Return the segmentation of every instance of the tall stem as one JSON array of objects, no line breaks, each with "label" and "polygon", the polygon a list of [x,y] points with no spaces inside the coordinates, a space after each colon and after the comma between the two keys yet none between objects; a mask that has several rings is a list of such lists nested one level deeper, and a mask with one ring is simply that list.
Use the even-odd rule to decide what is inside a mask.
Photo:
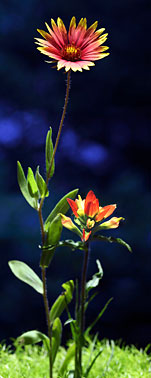
[{"label": "tall stem", "polygon": [[[48,335],[50,343],[49,364],[49,374],[50,378],[53,378],[52,359],[52,326],[50,322],[49,313],[49,304],[47,294],[46,270],[45,267],[41,267],[42,271],[43,292],[43,297],[45,310],[47,326],[48,330]],[[48,186],[51,169],[58,145],[61,133],[67,107],[68,99],[69,99],[70,81],[71,72],[69,70],[67,78],[67,83],[65,99],[63,110],[60,122],[57,136],[55,144],[54,149],[46,179],[46,185]],[[43,247],[45,243],[45,236],[44,223],[42,213],[42,209],[43,203],[45,198],[42,198],[39,206],[38,213],[40,225],[41,232],[42,246]]]},{"label": "tall stem", "polygon": [[82,373],[82,342],[83,344],[82,338],[85,326],[85,303],[86,297],[85,293],[86,285],[86,279],[88,264],[88,260],[90,249],[90,243],[87,243],[85,247],[84,254],[84,259],[82,272],[81,283],[81,301],[80,306],[81,304],[80,321],[80,332],[81,338],[80,342],[79,355],[79,365],[81,373]]}]

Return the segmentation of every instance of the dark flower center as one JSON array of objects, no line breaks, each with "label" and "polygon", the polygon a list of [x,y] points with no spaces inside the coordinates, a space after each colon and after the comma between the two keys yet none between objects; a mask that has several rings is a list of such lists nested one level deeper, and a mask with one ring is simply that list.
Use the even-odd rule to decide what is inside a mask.
[{"label": "dark flower center", "polygon": [[73,44],[68,44],[68,45],[63,47],[62,50],[62,56],[65,60],[70,61],[76,61],[80,59],[81,55],[81,53],[80,48],[75,47]]}]

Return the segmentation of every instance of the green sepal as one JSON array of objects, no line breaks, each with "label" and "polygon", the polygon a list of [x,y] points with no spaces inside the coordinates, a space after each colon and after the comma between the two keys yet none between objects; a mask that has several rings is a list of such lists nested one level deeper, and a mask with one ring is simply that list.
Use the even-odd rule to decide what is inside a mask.
[{"label": "green sepal", "polygon": [[49,178],[49,179],[53,176],[55,168],[55,165],[54,158],[52,164],[51,171],[49,172],[50,165],[52,160],[53,152],[52,134],[52,129],[50,126],[50,129],[47,134],[46,139],[45,155],[46,165],[46,170],[47,178]]},{"label": "green sepal", "polygon": [[17,163],[17,173],[18,183],[21,191],[23,195],[26,200],[30,205],[32,207],[37,210],[37,200],[30,194],[28,184],[22,167],[19,161]]},{"label": "green sepal", "polygon": [[70,206],[69,205],[67,201],[67,197],[68,198],[74,199],[75,198],[77,194],[79,189],[76,189],[68,193],[59,201],[55,207],[51,212],[47,218],[45,222],[45,230],[47,230],[47,225],[49,221],[51,224],[52,220],[56,217],[56,215],[60,213],[65,214],[68,210]]},{"label": "green sepal", "polygon": [[59,347],[61,343],[62,329],[62,325],[60,319],[58,317],[54,320],[52,328],[52,363],[54,363],[57,352]]},{"label": "green sepal", "polygon": [[130,252],[132,252],[132,247],[131,249],[130,245],[120,238],[108,237],[101,235],[94,235],[91,240],[95,240],[106,241],[110,243],[114,243],[114,242],[122,245],[126,247],[129,251]]},{"label": "green sepal", "polygon": [[45,181],[41,175],[39,171],[39,166],[37,166],[35,177],[39,192],[40,195],[39,196],[40,198],[44,198],[49,196],[49,192],[47,188],[46,182]]},{"label": "green sepal", "polygon": [[100,262],[97,258],[96,262],[98,267],[98,272],[93,275],[91,280],[89,280],[86,284],[86,293],[87,295],[89,291],[94,288],[98,286],[101,279],[102,279],[103,275],[103,270]]},{"label": "green sepal", "polygon": [[57,215],[53,220],[52,222],[47,224],[48,226],[48,227],[45,244],[43,248],[42,249],[42,253],[40,263],[41,268],[42,266],[46,268],[48,267],[52,259],[56,248],[59,242],[61,236],[62,228],[61,218],[60,215]]},{"label": "green sepal", "polygon": [[27,331],[17,338],[17,342],[24,345],[35,344],[42,341],[45,345],[49,353],[50,351],[50,347],[49,338],[44,334],[36,330],[30,330],[32,331]]},{"label": "green sepal", "polygon": [[62,285],[63,289],[65,290],[56,300],[52,306],[50,312],[50,321],[53,322],[54,322],[55,319],[61,315],[64,310],[67,306],[67,304],[71,302],[73,294],[74,287],[74,283],[73,280],[70,280],[63,284]]},{"label": "green sepal", "polygon": [[26,283],[36,290],[38,293],[43,294],[43,284],[41,280],[38,276],[28,265],[23,262],[16,260],[11,260],[13,261],[9,261],[8,264],[11,270],[16,277],[22,281]]}]

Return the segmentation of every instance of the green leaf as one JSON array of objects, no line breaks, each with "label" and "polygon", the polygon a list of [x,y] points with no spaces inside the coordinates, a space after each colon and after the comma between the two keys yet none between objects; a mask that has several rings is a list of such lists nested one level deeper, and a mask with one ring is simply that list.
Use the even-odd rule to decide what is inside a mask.
[{"label": "green leaf", "polygon": [[100,355],[103,351],[103,348],[100,349],[100,350],[92,360],[86,371],[84,375],[85,378],[87,378],[90,372],[90,371],[92,368],[95,362]]},{"label": "green leaf", "polygon": [[24,333],[20,336],[17,339],[18,342],[25,345],[34,344],[43,341],[46,346],[47,350],[50,351],[50,349],[49,338],[44,334],[36,330],[32,330]]},{"label": "green leaf", "polygon": [[35,179],[34,174],[31,168],[29,166],[28,168],[27,179],[27,183],[30,195],[34,198],[37,199],[39,198],[38,187]]},{"label": "green leaf", "polygon": [[132,252],[132,247],[131,249],[130,245],[120,238],[108,237],[101,235],[94,235],[92,238],[92,240],[95,240],[106,241],[110,243],[114,243],[114,242],[122,245],[126,247],[129,251],[130,252]]},{"label": "green leaf", "polygon": [[107,302],[103,308],[100,312],[98,316],[96,318],[86,330],[85,332],[85,336],[89,336],[88,335],[92,329],[102,316],[109,304],[113,299],[114,298],[110,298]]},{"label": "green leaf", "polygon": [[85,313],[87,309],[89,304],[98,294],[98,292],[94,292],[88,299],[85,303],[85,308],[84,306],[85,309]]},{"label": "green leaf", "polygon": [[56,318],[54,321],[52,328],[52,363],[54,363],[57,352],[61,342],[62,330],[62,326],[61,322],[59,318]]},{"label": "green leaf", "polygon": [[8,264],[11,270],[16,277],[22,281],[26,283],[35,289],[38,293],[43,294],[43,284],[42,282],[36,273],[26,264],[20,261],[16,260],[11,260],[13,261],[9,261]]},{"label": "green leaf", "polygon": [[52,164],[51,171],[49,172],[50,165],[52,160],[53,152],[52,134],[52,129],[50,126],[50,129],[47,134],[46,139],[45,155],[46,163],[46,169],[47,177],[51,178],[52,177],[54,173],[55,165],[54,158]]},{"label": "green leaf", "polygon": [[57,317],[61,317],[60,316],[64,310],[66,308],[67,304],[71,302],[74,288],[74,282],[71,280],[63,284],[62,285],[65,291],[58,297],[52,306],[50,312],[50,321],[53,322]]},{"label": "green leaf", "polygon": [[23,195],[26,200],[30,205],[32,207],[35,209],[37,209],[37,201],[35,201],[35,200],[31,195],[29,191],[28,185],[25,177],[23,169],[19,161],[17,163],[17,173],[18,183],[21,191]]},{"label": "green leaf", "polygon": [[96,261],[98,268],[98,272],[93,275],[92,279],[87,282],[86,285],[86,293],[87,293],[93,288],[97,286],[98,286],[99,283],[103,276],[103,270],[99,260],[96,260]]},{"label": "green leaf", "polygon": [[39,171],[39,166],[37,166],[36,173],[35,175],[36,181],[40,195],[40,198],[43,198],[48,197],[49,193],[48,189],[47,188],[46,182],[45,181],[41,175]]},{"label": "green leaf", "polygon": [[40,267],[43,267],[48,268],[53,258],[56,247],[52,246],[45,247],[43,246],[44,247],[39,246],[42,250],[42,252],[40,262]]},{"label": "green leaf", "polygon": [[62,377],[65,371],[66,371],[69,364],[74,357],[75,355],[75,343],[70,346],[69,347],[66,353],[64,360],[58,373],[59,376]]},{"label": "green leaf", "polygon": [[59,214],[53,219],[54,220],[50,223],[49,224],[47,234],[46,243],[46,247],[47,245],[52,246],[56,246],[58,243],[60,239],[62,228],[61,218]]},{"label": "green leaf", "polygon": [[48,267],[52,259],[56,248],[60,239],[62,230],[62,226],[61,219],[60,215],[57,215],[50,224],[49,222],[48,224],[48,228],[46,240],[44,248],[42,248],[42,253],[41,257],[40,266],[47,267]]},{"label": "green leaf", "polygon": [[59,201],[55,207],[51,212],[47,218],[45,222],[45,227],[47,230],[47,225],[49,221],[51,223],[52,221],[59,213],[66,214],[70,206],[69,205],[67,201],[67,197],[68,198],[74,199],[75,198],[77,194],[79,189],[76,189],[68,193]]}]

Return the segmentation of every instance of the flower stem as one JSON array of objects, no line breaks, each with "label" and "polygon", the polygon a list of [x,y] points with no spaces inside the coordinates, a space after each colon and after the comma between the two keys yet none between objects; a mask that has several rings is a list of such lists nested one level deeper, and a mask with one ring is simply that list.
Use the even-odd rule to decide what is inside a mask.
[{"label": "flower stem", "polygon": [[[53,378],[52,359],[52,326],[50,322],[49,313],[49,304],[47,296],[47,290],[46,275],[46,271],[45,267],[41,267],[42,272],[43,292],[43,296],[45,312],[48,331],[48,335],[50,343],[49,364],[49,378]],[[67,83],[65,99],[63,110],[60,122],[57,136],[52,156],[49,168],[46,179],[46,186],[48,186],[51,169],[58,145],[61,133],[67,107],[68,100],[69,98],[70,82],[71,70],[69,70],[67,78]],[[43,197],[40,202],[38,210],[38,214],[39,218],[41,232],[42,246],[43,247],[45,243],[45,236],[44,223],[42,213],[42,208],[45,197]]]},{"label": "flower stem", "polygon": [[81,302],[80,323],[80,335],[81,341],[80,339],[79,357],[79,365],[81,373],[82,375],[82,354],[83,338],[83,334],[85,327],[85,305],[86,295],[85,291],[86,285],[86,279],[88,264],[88,259],[90,251],[90,243],[86,243],[84,253],[84,259],[82,272],[81,283]]},{"label": "flower stem", "polygon": [[52,361],[52,327],[50,322],[49,313],[49,305],[47,295],[46,275],[46,271],[44,267],[42,267],[42,273],[43,291],[43,295],[44,303],[46,318],[47,325],[48,331],[48,335],[50,343],[49,363],[49,377],[52,378],[53,378]]}]

